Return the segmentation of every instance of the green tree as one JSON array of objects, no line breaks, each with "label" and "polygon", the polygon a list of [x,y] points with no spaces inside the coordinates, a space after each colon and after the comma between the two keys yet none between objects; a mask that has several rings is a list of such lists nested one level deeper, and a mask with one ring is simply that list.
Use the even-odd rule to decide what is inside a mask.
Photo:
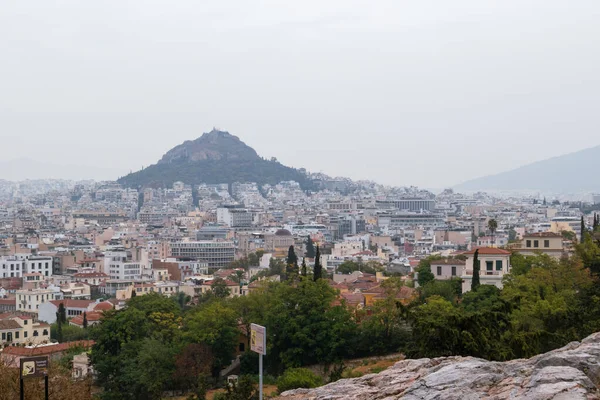
[{"label": "green tree", "polygon": [[322,267],[321,263],[320,250],[318,245],[316,248],[316,252],[314,265],[313,270],[313,277],[314,281],[318,281],[317,280],[322,278]]},{"label": "green tree", "polygon": [[480,284],[480,262],[478,258],[479,252],[478,248],[474,253],[473,266],[473,272],[471,286],[471,291],[475,291],[479,288]]},{"label": "green tree", "polygon": [[87,329],[88,325],[87,314],[84,310],[83,317],[83,328],[86,329]]},{"label": "green tree", "polygon": [[408,352],[408,356],[425,357],[432,357],[456,355],[460,354],[461,337],[460,326],[461,312],[448,301],[438,296],[433,296],[428,298],[425,304],[417,307],[411,311],[410,316],[413,340],[413,344]]},{"label": "green tree", "polygon": [[[104,317],[100,325],[91,329],[95,343],[91,352],[91,360],[97,373],[97,383],[104,388],[100,397],[107,400],[136,399],[157,399],[158,387],[168,387],[168,381],[155,378],[164,374],[164,369],[170,365],[166,360],[171,358],[167,354],[174,354],[181,340],[181,323],[180,310],[175,300],[154,293],[133,298],[128,301],[128,307],[122,310],[111,310],[104,313]],[[153,362],[148,357],[154,357],[159,361]],[[152,347],[159,349],[149,353]],[[157,354],[158,350],[166,354]]]},{"label": "green tree", "polygon": [[252,380],[250,376],[246,375],[242,375],[239,379],[237,383],[233,383],[226,386],[226,392],[222,394],[222,400],[259,400],[259,393],[257,384]]},{"label": "green tree", "polygon": [[295,253],[294,246],[290,246],[288,250],[288,255],[286,261],[286,279],[292,279],[293,276],[297,275],[298,271],[298,259],[296,254]]},{"label": "green tree", "polygon": [[423,287],[429,283],[435,280],[435,276],[431,271],[431,265],[430,260],[425,259],[420,261],[419,265],[417,268],[418,275],[417,277],[417,281],[420,287]]},{"label": "green tree", "polygon": [[307,275],[307,266],[305,257],[303,257],[301,268],[301,275],[304,277],[308,276]]},{"label": "green tree", "polygon": [[410,328],[406,322],[404,315],[405,310],[401,303],[397,298],[397,294],[403,285],[403,281],[398,278],[392,277],[382,282],[380,287],[384,289],[384,298],[375,302],[370,308],[365,317],[360,321],[359,330],[359,337],[360,341],[357,351],[364,355],[383,354],[400,351],[402,347],[408,343],[410,339]]},{"label": "green tree", "polygon": [[494,219],[490,219],[488,222],[488,229],[490,230],[492,238],[492,244],[493,246],[495,242],[494,239],[496,230],[497,232],[498,225],[497,221]]},{"label": "green tree", "polygon": [[306,252],[305,256],[309,258],[314,258],[316,254],[314,244],[310,236],[310,235],[307,236],[306,247]]},{"label": "green tree", "polygon": [[581,216],[581,223],[580,221],[581,227],[580,225],[581,232],[580,241],[581,243],[585,242],[586,236],[586,227],[585,223],[584,218],[585,217]]},{"label": "green tree", "polygon": [[355,337],[356,325],[352,320],[352,315],[344,305],[333,305],[338,293],[324,280],[301,279],[293,285],[282,283],[272,283],[267,286],[264,294],[269,300],[264,319],[260,322],[267,327],[267,364],[274,373],[290,367],[297,367],[319,363],[327,364],[343,358],[352,352],[351,344]]},{"label": "green tree", "polygon": [[230,289],[227,286],[226,282],[221,278],[216,278],[212,281],[211,286],[211,291],[213,296],[220,299],[229,297],[231,293]]},{"label": "green tree", "polygon": [[323,379],[314,373],[310,369],[304,368],[290,368],[284,372],[284,374],[279,377],[277,381],[277,389],[279,394],[286,391],[298,388],[313,388],[321,386],[323,383]]},{"label": "green tree", "polygon": [[564,259],[559,261],[546,255],[541,255],[538,262],[525,274],[513,276],[509,275],[505,279],[502,297],[506,302],[514,306],[511,316],[511,329],[506,334],[505,340],[516,357],[527,357],[559,347],[573,340],[577,339],[576,330],[572,322],[578,294],[582,290],[591,285],[592,281],[587,270],[575,259]]},{"label": "green tree", "polygon": [[350,260],[346,260],[336,267],[336,273],[341,274],[351,274],[352,272],[359,271],[361,268],[361,264],[357,262]]},{"label": "green tree", "polygon": [[65,324],[67,323],[66,309],[65,308],[64,303],[61,302],[59,305],[57,313],[57,321],[60,321],[60,323]]},{"label": "green tree", "polygon": [[211,370],[214,377],[218,376],[219,371],[224,367],[230,364],[234,352],[237,345],[240,332],[238,328],[238,317],[236,312],[233,307],[223,301],[213,301],[202,305],[190,311],[185,317],[184,332],[185,336],[193,343],[204,343],[209,346],[214,357],[213,365]]}]

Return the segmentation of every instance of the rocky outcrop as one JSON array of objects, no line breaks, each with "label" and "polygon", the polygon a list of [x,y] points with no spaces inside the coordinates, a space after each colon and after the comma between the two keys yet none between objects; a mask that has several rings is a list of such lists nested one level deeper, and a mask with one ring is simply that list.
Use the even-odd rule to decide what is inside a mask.
[{"label": "rocky outcrop", "polygon": [[236,136],[232,135],[228,132],[213,129],[213,130],[192,141],[187,141],[168,151],[158,163],[161,164],[180,161],[193,162],[208,160],[219,160],[223,159],[236,160],[260,160],[260,158],[254,149],[248,146]]},{"label": "rocky outcrop", "polygon": [[596,333],[580,342],[574,342],[562,348],[525,360],[515,360],[507,362],[492,362],[471,357],[453,357],[430,359],[403,360],[381,373],[368,375],[358,378],[341,380],[316,389],[298,389],[282,393],[280,399],[285,400],[353,399],[360,400],[374,399],[435,400],[477,400],[482,399],[497,400],[512,399],[535,400],[583,400],[600,399],[600,333]]}]

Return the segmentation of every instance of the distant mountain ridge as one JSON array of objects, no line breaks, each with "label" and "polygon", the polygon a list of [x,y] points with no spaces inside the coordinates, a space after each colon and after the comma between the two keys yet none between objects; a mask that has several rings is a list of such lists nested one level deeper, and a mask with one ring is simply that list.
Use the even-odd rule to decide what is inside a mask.
[{"label": "distant mountain ridge", "polygon": [[274,160],[266,160],[260,157],[257,152],[229,132],[214,129],[194,140],[185,142],[168,151],[157,163],[139,171],[126,175],[117,181],[127,187],[169,187],[178,180],[188,184],[211,183],[256,182],[260,185],[267,184],[276,184],[280,182],[293,180],[299,182],[304,189],[309,189],[314,185],[304,172],[297,169],[285,166]]},{"label": "distant mountain ridge", "polygon": [[541,191],[570,193],[581,192],[600,192],[600,181],[595,178],[595,172],[600,170],[600,145],[572,153],[532,163],[509,171],[470,180],[455,186],[457,190],[469,191],[484,190],[537,190]]}]

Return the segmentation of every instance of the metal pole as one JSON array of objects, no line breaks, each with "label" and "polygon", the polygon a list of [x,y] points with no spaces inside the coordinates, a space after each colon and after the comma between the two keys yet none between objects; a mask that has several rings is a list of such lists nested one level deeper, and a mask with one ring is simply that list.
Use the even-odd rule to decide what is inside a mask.
[{"label": "metal pole", "polygon": [[22,377],[20,380],[20,400],[24,400],[24,383]]},{"label": "metal pole", "polygon": [[49,383],[48,375],[45,375],[44,379],[45,381],[45,400],[49,400],[49,388],[48,381]]},{"label": "metal pole", "polygon": [[263,355],[261,354],[259,354],[259,400],[263,400]]}]

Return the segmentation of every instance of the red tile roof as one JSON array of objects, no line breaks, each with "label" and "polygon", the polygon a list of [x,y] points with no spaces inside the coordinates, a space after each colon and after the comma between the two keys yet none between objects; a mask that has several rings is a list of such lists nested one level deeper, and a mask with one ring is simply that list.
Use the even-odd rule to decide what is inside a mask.
[{"label": "red tile roof", "polygon": [[79,300],[69,299],[65,299],[63,300],[53,300],[49,302],[53,304],[57,307],[59,307],[61,303],[63,303],[65,308],[87,308],[91,304],[95,302],[91,300]]},{"label": "red tile roof", "polygon": [[78,347],[89,348],[94,345],[95,342],[92,340],[82,340],[80,341],[68,342],[55,345],[47,346],[41,346],[32,348],[14,347],[7,347],[3,350],[3,354],[19,356],[25,356],[48,355],[57,353],[62,352],[74,347]]},{"label": "red tile roof", "polygon": [[482,247],[463,253],[464,254],[469,255],[473,255],[477,249],[478,251],[479,249],[479,254],[482,255],[510,255],[511,253],[512,252],[502,249],[498,248]]},{"label": "red tile roof", "polygon": [[109,302],[100,302],[94,307],[94,311],[104,311],[113,309],[115,307]]},{"label": "red tile roof", "polygon": [[562,236],[553,232],[538,232],[536,233],[526,234],[523,236],[524,238],[533,237],[554,238],[562,238]]}]

